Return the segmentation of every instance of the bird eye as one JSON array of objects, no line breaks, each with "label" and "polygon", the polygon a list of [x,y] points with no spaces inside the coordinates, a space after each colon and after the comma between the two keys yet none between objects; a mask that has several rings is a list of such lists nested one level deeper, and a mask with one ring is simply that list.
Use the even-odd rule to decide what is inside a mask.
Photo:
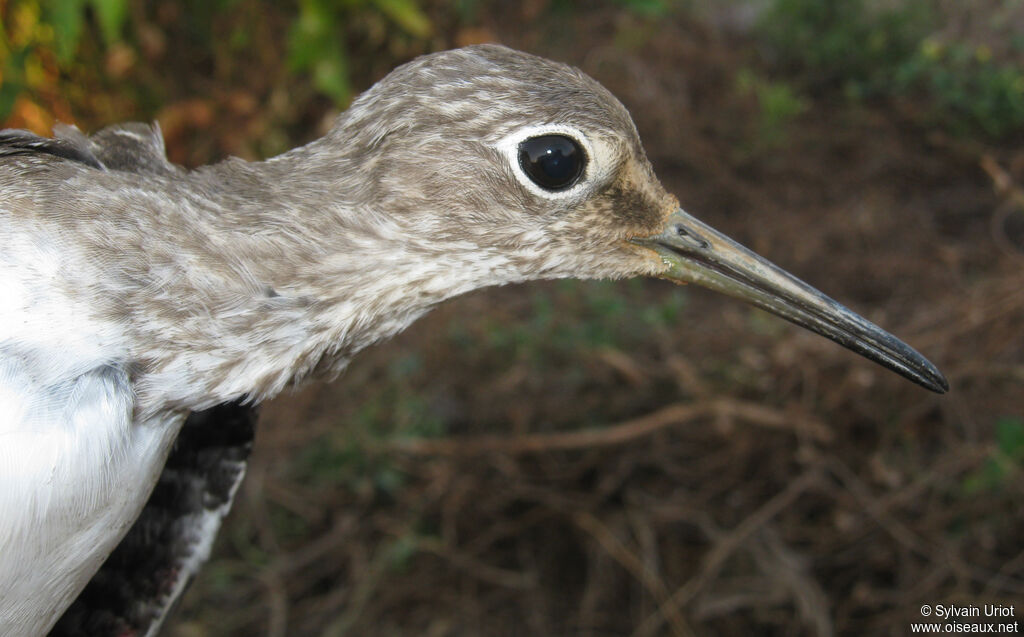
[{"label": "bird eye", "polygon": [[545,189],[553,191],[565,190],[575,184],[582,173],[586,158],[583,150],[577,142],[571,138],[563,135],[552,134],[532,137],[520,143],[518,149],[518,155],[520,166],[533,182]]}]

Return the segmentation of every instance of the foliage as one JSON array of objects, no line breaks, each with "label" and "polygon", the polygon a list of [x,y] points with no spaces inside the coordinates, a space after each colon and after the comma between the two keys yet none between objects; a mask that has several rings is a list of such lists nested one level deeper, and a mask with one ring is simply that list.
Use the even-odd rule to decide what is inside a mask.
[{"label": "foliage", "polygon": [[94,16],[104,41],[108,46],[119,41],[127,18],[128,0],[51,0],[47,2],[31,1],[20,2],[5,8],[0,39],[0,119],[5,118],[11,111],[17,98],[25,91],[45,86],[53,76],[53,67],[71,63],[82,36],[87,14]]},{"label": "foliage", "polygon": [[[870,0],[771,0],[758,21],[757,32],[768,46],[777,69],[790,74],[791,82],[765,81],[750,74],[738,76],[738,88],[756,97],[760,106],[759,139],[765,146],[775,145],[788,122],[805,109],[803,95],[838,89],[851,99],[906,98],[925,114],[925,124],[936,124],[961,133],[979,133],[996,138],[1024,130],[1024,36],[1010,34],[1010,55],[994,54],[989,45],[956,40],[940,31],[943,22],[931,0],[904,0],[883,3]],[[308,73],[314,89],[343,107],[353,93],[353,54],[366,55],[366,32],[399,57],[435,46],[436,19],[462,21],[487,13],[489,0],[461,0],[450,5],[432,4],[424,0],[298,0],[279,8],[273,19],[287,20],[284,57],[292,73]],[[132,0],[22,0],[3,7],[3,28],[0,34],[0,121],[10,114],[19,96],[38,98],[40,93],[58,93],[55,79],[77,67],[97,66],[94,58],[119,46],[131,51],[139,49],[144,38],[134,17],[156,10],[150,6],[132,9]],[[242,0],[219,0],[215,2],[185,2],[181,9],[194,22],[189,47],[196,50],[214,50],[221,33],[209,26],[244,14]],[[612,0],[609,4],[618,10],[660,21],[684,11],[688,5],[680,0]],[[584,5],[555,0],[541,5],[562,14],[585,11]],[[245,28],[231,32],[246,42],[231,53],[257,46]],[[260,15],[259,2],[249,2],[249,15]],[[36,100],[51,112],[55,107],[46,100]]]},{"label": "foliage", "polygon": [[995,438],[993,448],[988,458],[977,470],[965,477],[963,484],[964,491],[969,495],[988,490],[997,490],[1014,481],[1019,480],[1024,469],[1024,421],[1007,417],[997,421],[995,427]]},{"label": "foliage", "polygon": [[[340,105],[345,105],[352,93],[350,53],[352,30],[365,29],[388,42],[400,38],[418,43],[421,50],[434,32],[433,23],[421,7],[420,0],[299,0],[296,7],[278,7],[279,12],[261,12],[257,2],[244,3],[239,0],[221,0],[214,2],[185,2],[180,6],[167,4],[165,12],[181,16],[188,42],[181,52],[199,51],[215,57],[225,43],[232,56],[240,57],[257,46],[273,46],[273,42],[255,42],[249,33],[274,28],[274,20],[289,19],[286,60],[292,72],[310,73],[315,89]],[[133,61],[145,47],[145,39],[174,37],[168,32],[154,34],[154,25],[160,25],[159,8],[140,4],[132,11],[132,0],[24,0],[7,7],[1,4],[3,28],[0,32],[0,121],[9,117],[19,96],[37,99],[40,93],[54,93],[61,79],[72,80],[84,69],[110,66],[112,55],[118,47]],[[236,26],[225,40],[218,25]],[[130,15],[144,16],[141,20],[128,21]],[[264,21],[256,29],[251,21]]]},{"label": "foliage", "polygon": [[759,34],[771,47],[780,66],[802,75],[808,91],[840,87],[852,99],[883,97],[916,97],[929,106],[927,119],[958,132],[980,132],[996,138],[1024,129],[1024,68],[1010,60],[997,60],[987,46],[955,41],[944,42],[937,34],[939,19],[926,0],[906,0],[877,7],[864,0],[837,0],[831,3],[814,0],[775,0],[759,21]]},{"label": "foliage", "polygon": [[757,143],[763,148],[770,148],[782,141],[789,125],[793,120],[808,109],[808,102],[795,91],[789,84],[779,81],[772,81],[757,74],[750,69],[741,69],[737,75],[736,81],[737,89],[744,95],[752,95],[757,101],[759,112],[757,127]]},{"label": "foliage", "polygon": [[[556,360],[577,361],[582,355],[607,348],[628,349],[646,341],[652,332],[677,326],[686,305],[686,291],[674,289],[653,303],[642,281],[587,281],[563,280],[556,283],[557,290],[539,289],[532,296],[530,309],[525,320],[509,323],[496,319],[486,326],[486,344],[488,348],[500,352],[504,359],[535,362]],[[580,309],[578,316],[568,316],[556,311],[556,298],[562,302],[571,302]],[[455,333],[450,336],[456,345],[463,345],[467,342],[461,334]],[[588,320],[580,321],[579,316],[585,316]]]},{"label": "foliage", "polygon": [[313,81],[317,89],[342,104],[348,101],[352,92],[349,60],[345,50],[345,24],[360,12],[378,14],[385,17],[406,34],[414,38],[425,39],[432,35],[433,27],[431,21],[414,0],[302,0],[298,16],[293,23],[289,37],[289,63],[292,69],[298,71],[311,71]]},{"label": "foliage", "polygon": [[1024,127],[1024,71],[1018,66],[994,63],[991,59],[991,51],[985,46],[973,47],[963,43],[943,44],[935,39],[924,39],[916,52],[897,67],[892,88],[898,92],[922,91],[935,101],[935,107],[944,119],[956,127],[965,129],[978,128],[994,138],[1009,134]]},{"label": "foliage", "polygon": [[128,12],[128,0],[51,0],[43,5],[47,10],[49,21],[53,26],[55,39],[54,43],[59,59],[63,62],[69,61],[75,52],[82,31],[84,19],[84,9],[91,9],[99,26],[104,41],[108,46],[120,40]]},{"label": "foliage", "polygon": [[832,2],[819,2],[815,0],[775,0],[761,19],[760,32],[774,48],[782,64],[807,72],[809,82],[815,86],[841,85],[857,95],[865,96],[881,90],[891,82],[894,64],[898,64],[913,54],[916,42],[926,35],[928,28],[928,16],[922,1],[909,0],[884,11],[869,11],[864,0],[836,0]]},{"label": "foliage", "polygon": [[654,17],[662,17],[670,13],[676,3],[671,0],[616,0],[616,4],[636,14]]}]

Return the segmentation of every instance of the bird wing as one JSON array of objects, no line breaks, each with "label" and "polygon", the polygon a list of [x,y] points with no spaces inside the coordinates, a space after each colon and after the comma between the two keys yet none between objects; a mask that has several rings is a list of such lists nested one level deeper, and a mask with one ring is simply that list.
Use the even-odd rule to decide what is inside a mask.
[{"label": "bird wing", "polygon": [[87,139],[75,127],[65,127],[66,129],[75,131],[80,139],[74,137],[60,138],[45,138],[25,130],[11,129],[0,130],[0,160],[21,155],[51,155],[58,158],[79,162],[100,170],[104,167],[91,149]]},{"label": "bird wing", "polygon": [[167,160],[164,142],[159,125],[134,122],[109,126],[86,138],[75,126],[58,125],[54,127],[56,139],[72,143],[78,146],[87,146],[106,169],[153,175],[171,175],[184,172],[182,168],[173,164]]},{"label": "bird wing", "polygon": [[163,137],[158,124],[126,123],[107,127],[90,136],[86,136],[75,125],[55,124],[53,138],[42,137],[25,130],[8,129],[0,131],[0,159],[21,155],[47,155],[84,164],[97,169],[131,172],[146,175],[171,175],[182,173],[183,169],[167,161]]},{"label": "bird wing", "polygon": [[154,489],[141,514],[125,537],[50,633],[50,637],[111,637],[125,635],[155,635],[166,617],[208,556],[213,541],[243,479],[252,442],[257,414],[255,408],[233,403],[194,413],[186,420]]},{"label": "bird wing", "polygon": [[[252,442],[256,409],[238,404],[224,404],[186,417],[153,489],[140,514],[121,541],[53,628],[50,635],[99,637],[154,635],[205,559],[244,474]],[[69,162],[104,171],[121,171],[167,178],[183,170],[166,160],[162,136],[157,125],[127,124],[105,128],[89,138],[72,126],[55,126],[55,139],[17,130],[0,131],[0,167],[11,161],[22,167]],[[114,420],[109,408],[67,417],[90,426],[70,434],[99,438],[95,446],[102,455],[133,439],[132,429],[146,438],[153,428],[173,433],[183,416],[172,415],[152,423],[131,422],[133,392],[128,369],[102,360],[119,354],[114,350],[80,348],[95,368],[55,364],[67,357],[67,335],[51,334],[45,346],[60,349],[61,354],[45,351],[49,374],[59,373],[66,386],[75,388],[92,379],[99,389],[85,393],[39,391],[50,402],[66,405],[64,394],[78,396],[79,402],[94,396],[113,396],[104,402],[121,405]],[[25,403],[14,381],[35,376],[27,372],[15,375],[0,364],[0,405]],[[38,323],[38,317],[28,310],[43,303],[37,299],[0,312],[0,329],[25,322]],[[57,418],[43,418],[35,407],[14,423],[0,422],[14,428],[30,422],[35,427],[64,422]],[[148,483],[113,481],[103,496],[118,499],[117,489],[148,489]],[[114,458],[110,462],[131,465],[140,481],[149,470],[139,458]],[[80,462],[80,471],[86,479],[105,473]],[[0,333],[0,345],[15,341],[19,331]],[[143,448],[157,453],[161,434]],[[22,357],[0,358],[0,362],[20,363]],[[17,254],[1,264],[17,267]],[[43,301],[49,300],[49,289],[42,290]],[[75,493],[76,484],[69,484],[69,493]]]}]

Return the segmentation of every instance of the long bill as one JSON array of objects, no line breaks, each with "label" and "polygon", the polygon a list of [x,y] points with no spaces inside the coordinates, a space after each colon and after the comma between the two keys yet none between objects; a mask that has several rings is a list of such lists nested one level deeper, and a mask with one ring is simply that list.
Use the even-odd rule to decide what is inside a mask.
[{"label": "long bill", "polygon": [[671,215],[662,233],[654,236],[632,240],[658,252],[669,268],[661,277],[674,281],[694,283],[745,301],[826,337],[934,392],[945,393],[948,389],[948,381],[934,365],[911,347],[812,287],[705,224],[680,209]]}]

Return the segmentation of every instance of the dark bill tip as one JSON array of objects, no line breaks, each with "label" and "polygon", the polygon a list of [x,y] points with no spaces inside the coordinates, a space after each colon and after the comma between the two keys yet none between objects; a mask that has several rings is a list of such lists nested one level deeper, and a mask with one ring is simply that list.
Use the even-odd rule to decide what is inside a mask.
[{"label": "dark bill tip", "polygon": [[824,336],[934,392],[945,393],[949,388],[948,381],[933,364],[908,345],[807,284],[679,209],[671,215],[662,233],[633,241],[657,251],[668,267],[660,276],[670,280],[697,284],[743,300]]}]

